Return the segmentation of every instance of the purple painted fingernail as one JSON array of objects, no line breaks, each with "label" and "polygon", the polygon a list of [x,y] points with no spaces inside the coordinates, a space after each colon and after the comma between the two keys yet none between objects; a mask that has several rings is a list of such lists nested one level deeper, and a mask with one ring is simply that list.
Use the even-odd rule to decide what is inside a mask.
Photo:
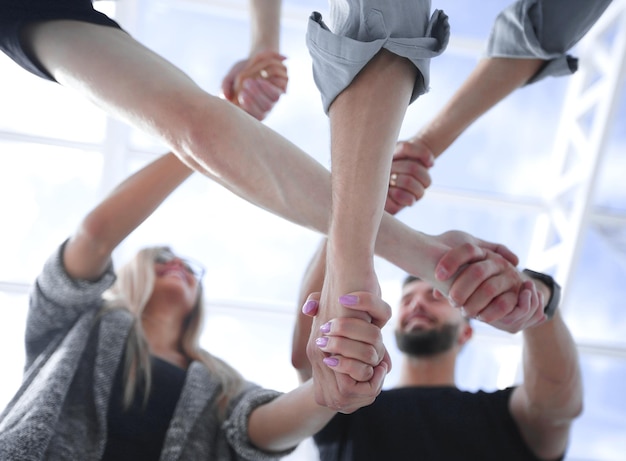
[{"label": "purple painted fingernail", "polygon": [[326,357],[328,358],[324,358],[323,361],[326,365],[331,367],[335,367],[339,364],[339,360],[337,358],[333,357]]},{"label": "purple painted fingernail", "polygon": [[317,346],[321,348],[323,348],[327,346],[329,339],[330,338],[324,337],[320,337],[315,340]]},{"label": "purple painted fingernail", "polygon": [[437,269],[435,275],[438,280],[445,280],[447,279],[449,274],[448,274],[447,270],[441,267]]},{"label": "purple painted fingernail", "polygon": [[304,305],[301,311],[305,314],[309,314],[314,311],[317,307],[318,303],[314,300],[308,300]]},{"label": "purple painted fingernail", "polygon": [[357,304],[359,300],[358,296],[352,295],[344,295],[339,297],[339,301],[342,305],[349,306],[353,306]]},{"label": "purple painted fingernail", "polygon": [[320,327],[320,331],[325,334],[330,332],[331,328],[331,322],[327,322]]}]

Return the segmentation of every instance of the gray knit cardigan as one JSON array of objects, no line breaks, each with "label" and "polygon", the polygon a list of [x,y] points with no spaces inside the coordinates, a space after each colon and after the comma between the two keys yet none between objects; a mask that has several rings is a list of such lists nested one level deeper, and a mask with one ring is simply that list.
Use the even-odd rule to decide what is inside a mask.
[{"label": "gray knit cardigan", "polygon": [[[113,310],[98,316],[103,301],[101,295],[116,280],[112,267],[97,281],[74,280],[67,275],[62,264],[63,244],[46,263],[32,290],[26,330],[26,362],[23,382],[17,393],[0,416],[0,461],[74,460],[79,461],[100,460],[107,439],[107,410],[115,372],[124,354],[125,341],[132,323],[132,316],[124,310]],[[219,384],[201,363],[193,362],[188,369],[185,383],[166,436],[161,461],[276,460],[290,452],[270,453],[261,451],[251,444],[247,436],[247,418],[254,408],[278,396],[279,392],[263,389],[251,383],[246,383],[244,390],[230,403],[225,421],[219,423],[215,402]]]}]

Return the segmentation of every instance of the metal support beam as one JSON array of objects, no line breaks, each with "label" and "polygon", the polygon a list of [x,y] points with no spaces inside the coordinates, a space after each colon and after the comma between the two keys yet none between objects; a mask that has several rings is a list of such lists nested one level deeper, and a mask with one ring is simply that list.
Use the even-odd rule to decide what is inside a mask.
[{"label": "metal support beam", "polygon": [[579,70],[571,77],[555,139],[553,154],[555,180],[545,190],[546,211],[538,217],[528,259],[530,266],[544,272],[552,273],[563,287],[563,306],[567,306],[569,291],[568,284],[579,256],[591,215],[594,191],[600,170],[600,166],[606,151],[607,137],[613,122],[624,80],[626,55],[626,0],[619,0],[613,2],[603,15],[580,43],[577,50],[580,64]]}]

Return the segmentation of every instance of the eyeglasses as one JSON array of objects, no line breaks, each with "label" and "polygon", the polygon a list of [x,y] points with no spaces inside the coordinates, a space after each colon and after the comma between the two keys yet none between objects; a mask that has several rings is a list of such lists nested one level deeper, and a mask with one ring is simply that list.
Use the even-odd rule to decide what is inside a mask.
[{"label": "eyeglasses", "polygon": [[199,281],[201,280],[205,273],[205,268],[199,262],[186,258],[182,258],[176,255],[172,252],[167,250],[163,250],[156,255],[153,262],[160,264],[165,264],[169,263],[174,260],[177,260],[181,262],[185,270],[191,274]]}]

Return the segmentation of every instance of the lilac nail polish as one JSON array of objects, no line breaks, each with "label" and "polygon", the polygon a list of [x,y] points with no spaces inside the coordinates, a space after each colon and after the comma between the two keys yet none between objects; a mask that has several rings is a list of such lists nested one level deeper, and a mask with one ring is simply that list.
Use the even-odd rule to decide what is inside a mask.
[{"label": "lilac nail polish", "polygon": [[327,322],[320,327],[320,331],[325,334],[330,332],[331,326],[331,322]]},{"label": "lilac nail polish", "polygon": [[315,342],[318,347],[323,348],[327,346],[329,339],[330,338],[324,337],[319,337],[321,338],[317,338]]},{"label": "lilac nail polish", "polygon": [[335,367],[339,364],[339,360],[337,358],[333,357],[328,357],[323,359],[323,362],[327,365],[331,367]]},{"label": "lilac nail polish", "polygon": [[308,300],[304,305],[301,311],[305,314],[309,314],[314,311],[317,307],[317,301],[312,300]]},{"label": "lilac nail polish", "polygon": [[343,305],[348,306],[352,306],[357,304],[359,299],[358,296],[352,295],[344,295],[339,297],[339,302]]}]

